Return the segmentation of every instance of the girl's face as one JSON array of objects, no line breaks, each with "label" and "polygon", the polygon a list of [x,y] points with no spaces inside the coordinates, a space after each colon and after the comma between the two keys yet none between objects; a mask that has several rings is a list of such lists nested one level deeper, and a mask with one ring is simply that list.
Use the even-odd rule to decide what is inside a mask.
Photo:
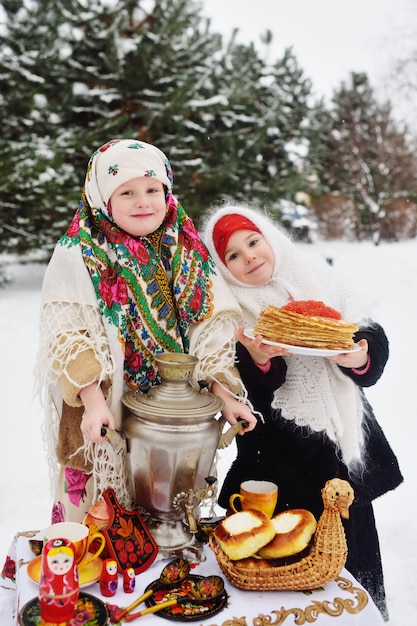
[{"label": "girl's face", "polygon": [[153,178],[140,176],[124,183],[117,188],[110,197],[111,213],[114,221],[118,227],[133,236],[145,236],[155,231],[162,223],[165,217],[166,211],[166,202],[164,185],[159,181]]},{"label": "girl's face", "polygon": [[273,252],[271,247],[262,234],[251,230],[237,230],[230,236],[225,253],[225,264],[228,269],[237,280],[250,285],[262,285],[267,283],[272,276],[274,268],[275,260]]}]

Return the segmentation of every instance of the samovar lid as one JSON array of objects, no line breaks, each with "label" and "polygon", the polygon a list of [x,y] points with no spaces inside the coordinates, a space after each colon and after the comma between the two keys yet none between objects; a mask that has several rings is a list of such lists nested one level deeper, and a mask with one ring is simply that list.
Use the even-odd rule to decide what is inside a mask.
[{"label": "samovar lid", "polygon": [[163,353],[155,357],[158,366],[158,370],[162,381],[160,385],[152,386],[146,391],[140,389],[128,392],[122,399],[123,403],[137,416],[153,419],[174,417],[183,418],[192,418],[196,420],[212,417],[222,410],[224,403],[221,399],[206,390],[196,390],[191,386],[190,381],[193,371],[198,361],[196,357],[182,353]]}]

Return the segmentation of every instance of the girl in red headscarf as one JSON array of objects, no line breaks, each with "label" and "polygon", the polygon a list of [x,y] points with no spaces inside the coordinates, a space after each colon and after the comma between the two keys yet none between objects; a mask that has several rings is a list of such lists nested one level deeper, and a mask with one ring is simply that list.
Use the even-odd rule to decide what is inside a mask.
[{"label": "girl in red headscarf", "polygon": [[[323,509],[321,491],[327,480],[336,477],[348,480],[354,489],[355,501],[349,511],[350,519],[345,522],[348,546],[347,568],[369,592],[385,618],[387,614],[381,559],[372,503],[374,499],[399,485],[403,479],[395,456],[362,389],[376,383],[382,374],[389,354],[388,341],[382,327],[360,314],[346,290],[333,279],[334,270],[326,264],[315,266],[267,215],[242,206],[224,206],[213,213],[206,225],[204,239],[218,267],[242,309],[242,325],[237,331],[237,365],[252,404],[261,416],[255,429],[237,440],[237,456],[226,477],[219,496],[220,505],[228,509],[230,496],[239,491],[240,482],[250,479],[268,480],[278,484],[279,494],[276,512],[297,508],[308,509],[318,519]],[[249,331],[254,327],[261,310],[268,306],[280,307],[299,300],[321,301],[340,312],[344,320],[357,323],[359,329],[354,338],[357,346],[355,351],[334,355],[300,354],[296,347],[264,344],[262,336],[253,337]]]}]

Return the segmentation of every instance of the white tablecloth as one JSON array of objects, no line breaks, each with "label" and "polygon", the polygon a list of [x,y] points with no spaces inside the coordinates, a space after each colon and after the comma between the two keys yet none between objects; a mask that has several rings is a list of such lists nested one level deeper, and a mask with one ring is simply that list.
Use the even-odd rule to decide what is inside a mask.
[{"label": "white tablecloth", "polygon": [[[316,624],[320,626],[382,626],[384,622],[378,610],[365,590],[344,568],[338,579],[321,589],[310,592],[266,591],[243,591],[236,588],[224,577],[210,548],[206,547],[205,552],[207,559],[191,570],[193,574],[207,575],[214,574],[221,575],[225,580],[225,587],[229,596],[228,605],[220,612],[201,622],[202,626],[272,626],[300,624]],[[12,542],[0,582],[0,626],[14,626],[19,623],[19,610],[29,601],[38,595],[38,585],[27,575],[27,564],[34,557],[29,546],[29,539],[42,539],[42,532],[30,531],[19,533]],[[117,594],[111,598],[101,597],[98,581],[83,589],[87,593],[96,596],[105,602],[123,607],[131,604],[135,598],[140,596],[148,584],[159,577],[162,567],[169,561],[157,559],[150,568],[136,576],[136,585],[134,593],[127,594],[123,592],[123,583],[119,581]],[[158,613],[142,616],[140,625],[155,624]],[[13,571],[13,560],[16,565],[16,575],[14,582],[3,574]],[[146,608],[144,603],[131,612]],[[190,624],[185,620],[180,620],[178,624]],[[192,624],[200,624],[199,620]],[[160,621],[161,625],[166,621]]]}]

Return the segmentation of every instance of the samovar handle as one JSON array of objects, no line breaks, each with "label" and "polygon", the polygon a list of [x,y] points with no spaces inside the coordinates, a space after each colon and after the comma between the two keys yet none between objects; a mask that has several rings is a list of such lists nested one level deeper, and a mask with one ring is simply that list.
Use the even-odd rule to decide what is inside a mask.
[{"label": "samovar handle", "polygon": [[127,447],[126,438],[124,434],[118,431],[109,428],[103,425],[101,429],[101,437],[107,437],[114,450],[117,455],[121,455],[126,453]]},{"label": "samovar handle", "polygon": [[[222,449],[228,447],[232,442],[235,436],[239,433],[241,429],[247,427],[248,423],[244,420],[238,420],[237,423],[230,427],[226,432],[221,435],[217,448]],[[219,420],[219,424],[221,431],[226,421],[223,415]]]}]

